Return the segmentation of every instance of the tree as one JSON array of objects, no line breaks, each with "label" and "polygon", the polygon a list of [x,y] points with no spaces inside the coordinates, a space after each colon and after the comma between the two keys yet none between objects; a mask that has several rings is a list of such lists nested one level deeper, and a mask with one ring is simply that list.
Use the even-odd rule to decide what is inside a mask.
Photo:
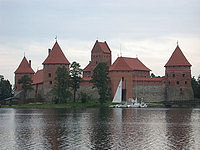
[{"label": "tree", "polygon": [[4,78],[1,74],[0,76],[0,100],[2,100],[12,96],[13,95],[12,92],[12,86],[9,81],[10,80],[4,80]]},{"label": "tree", "polygon": [[57,68],[56,75],[57,75],[55,79],[55,84],[53,90],[55,93],[57,97],[56,103],[66,103],[67,97],[68,99],[71,95],[70,90],[69,92],[70,82],[70,77],[69,73],[64,65],[62,68],[60,67]]},{"label": "tree", "polygon": [[151,72],[151,76],[152,78],[156,77],[153,72],[152,74]]},{"label": "tree", "polygon": [[101,104],[103,104],[104,101],[109,99],[110,97],[110,89],[111,91],[109,84],[109,82],[110,78],[108,77],[109,69],[109,68],[106,63],[102,62],[98,64],[94,70],[93,73],[91,82],[93,83],[95,87],[97,87],[99,95],[100,95],[100,99],[99,99]]},{"label": "tree", "polygon": [[200,75],[197,80],[196,80],[194,76],[193,76],[191,80],[192,87],[193,89],[195,99],[196,98],[200,98]]},{"label": "tree", "polygon": [[18,80],[18,84],[22,84],[22,88],[24,93],[24,100],[26,100],[27,95],[27,91],[30,90],[34,89],[32,87],[32,82],[33,82],[31,78],[27,75],[25,75],[23,76]]},{"label": "tree", "polygon": [[76,101],[76,94],[77,90],[80,86],[81,78],[82,69],[80,68],[80,64],[74,61],[71,66],[70,68],[70,72],[71,86],[73,90],[74,102]]}]

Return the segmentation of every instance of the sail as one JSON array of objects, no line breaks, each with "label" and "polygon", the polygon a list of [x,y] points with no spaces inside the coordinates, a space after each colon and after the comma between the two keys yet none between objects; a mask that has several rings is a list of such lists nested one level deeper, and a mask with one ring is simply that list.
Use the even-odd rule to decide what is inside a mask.
[{"label": "sail", "polygon": [[115,103],[121,103],[122,101],[122,79],[121,79],[118,86],[115,94],[112,102]]}]

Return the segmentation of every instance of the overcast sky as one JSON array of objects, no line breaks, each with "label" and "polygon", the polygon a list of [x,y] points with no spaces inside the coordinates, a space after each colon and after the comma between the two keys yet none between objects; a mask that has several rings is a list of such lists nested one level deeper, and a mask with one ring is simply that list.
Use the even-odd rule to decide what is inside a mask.
[{"label": "overcast sky", "polygon": [[21,61],[25,51],[25,56],[32,61],[32,68],[36,71],[43,68],[42,63],[47,56],[48,48],[52,48],[55,42],[55,36],[57,36],[59,45],[70,62],[76,61],[80,63],[82,68],[86,66],[90,59],[90,53],[96,40],[107,42],[112,52],[112,63],[120,54],[120,48],[123,57],[137,57],[156,75],[164,76],[164,66],[170,57],[176,46],[178,41],[181,49],[188,60],[192,65],[192,75],[196,76],[200,75],[200,0],[53,0],[0,0],[0,73],[13,84],[14,78],[14,73]]}]

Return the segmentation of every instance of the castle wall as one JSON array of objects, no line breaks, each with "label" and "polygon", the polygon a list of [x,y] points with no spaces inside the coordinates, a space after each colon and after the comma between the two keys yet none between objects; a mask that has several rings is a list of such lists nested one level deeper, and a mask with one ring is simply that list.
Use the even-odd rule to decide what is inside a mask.
[{"label": "castle wall", "polygon": [[82,91],[82,93],[86,93],[91,99],[99,99],[99,97],[100,97],[98,93],[98,89],[97,88],[93,88],[93,86],[85,85],[81,85],[79,89],[77,91],[77,96],[78,98],[81,93]]},{"label": "castle wall", "polygon": [[111,93],[113,98],[114,96],[118,86],[119,82],[123,76],[122,85],[122,89],[126,89],[126,99],[131,98],[132,98],[132,89],[133,85],[131,84],[133,84],[132,79],[132,73],[134,72],[130,71],[110,71],[109,74],[109,76],[111,80]]},{"label": "castle wall", "polygon": [[193,100],[194,98],[193,90],[192,87],[179,87],[167,86],[166,88],[166,92],[167,96],[166,94],[167,101],[180,101],[189,100]]},{"label": "castle wall", "polygon": [[163,84],[164,85],[156,86],[151,85],[147,86],[136,86],[138,87],[134,86],[133,89],[133,97],[134,99],[137,93],[137,97],[140,101],[143,97],[143,101],[148,103],[149,102],[158,102],[163,101],[167,98],[166,97],[165,85]]}]

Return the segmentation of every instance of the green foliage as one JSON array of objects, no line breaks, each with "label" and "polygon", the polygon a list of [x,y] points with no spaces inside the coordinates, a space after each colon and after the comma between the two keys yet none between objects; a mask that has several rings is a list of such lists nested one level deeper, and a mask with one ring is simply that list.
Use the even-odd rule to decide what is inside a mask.
[{"label": "green foliage", "polygon": [[8,80],[4,80],[4,78],[1,74],[0,77],[0,100],[2,100],[12,96],[13,95],[12,92],[12,86]]},{"label": "green foliage", "polygon": [[27,75],[22,76],[18,81],[18,84],[22,84],[22,88],[24,93],[24,98],[26,101],[27,92],[28,90],[32,90],[33,89],[32,86],[32,82],[33,82],[31,78]]},{"label": "green foliage", "polygon": [[86,103],[88,101],[86,100],[91,100],[90,96],[87,95],[87,93],[81,92],[79,95],[79,97],[82,103]]},{"label": "green foliage", "polygon": [[35,98],[37,99],[35,100],[39,100],[38,101],[43,99],[41,94],[37,94]]},{"label": "green foliage", "polygon": [[102,62],[100,63],[99,63],[93,71],[92,79],[91,82],[95,85],[93,86],[97,87],[99,95],[100,95],[100,99],[99,99],[101,104],[105,103],[103,102],[109,99],[110,97],[110,91],[111,91],[109,83],[110,78],[108,76],[109,72],[109,68],[106,63]]},{"label": "green foliage", "polygon": [[151,72],[151,76],[152,78],[156,77],[153,72],[152,74]]},{"label": "green foliage", "polygon": [[82,69],[80,68],[80,64],[74,61],[71,65],[70,70],[71,85],[72,89],[73,89],[74,97],[74,103],[76,100],[76,94],[77,90],[80,86],[81,79]]},{"label": "green foliage", "polygon": [[57,75],[55,79],[55,84],[53,90],[56,96],[55,103],[66,103],[68,99],[72,98],[71,97],[71,94],[69,90],[70,84],[70,77],[69,73],[66,68],[66,67],[63,66],[62,68],[60,67],[57,68],[56,75]]},{"label": "green foliage", "polygon": [[193,76],[191,80],[192,87],[194,92],[194,97],[196,98],[200,98],[200,75],[197,80],[196,80],[194,76]]}]

